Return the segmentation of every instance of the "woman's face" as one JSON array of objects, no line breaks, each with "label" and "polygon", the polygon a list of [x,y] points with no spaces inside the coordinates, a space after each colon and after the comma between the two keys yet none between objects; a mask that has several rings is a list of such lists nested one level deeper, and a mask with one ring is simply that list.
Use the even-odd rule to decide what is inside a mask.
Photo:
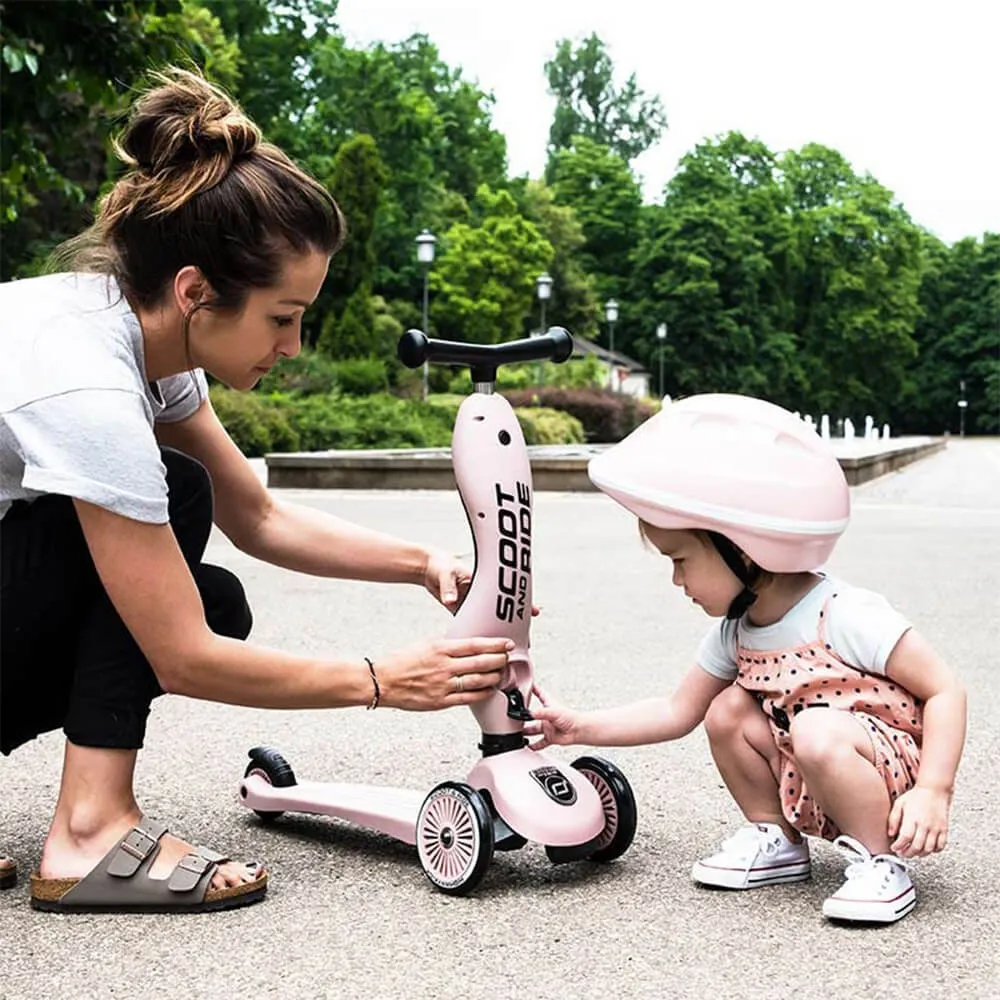
[{"label": "woman's face", "polygon": [[280,282],[273,288],[251,290],[243,311],[236,315],[222,313],[209,309],[199,309],[193,313],[190,326],[189,347],[191,361],[233,389],[250,389],[283,357],[294,357],[301,350],[301,326],[304,310],[314,302],[326,277],[329,261],[325,253],[312,252],[288,258]]}]

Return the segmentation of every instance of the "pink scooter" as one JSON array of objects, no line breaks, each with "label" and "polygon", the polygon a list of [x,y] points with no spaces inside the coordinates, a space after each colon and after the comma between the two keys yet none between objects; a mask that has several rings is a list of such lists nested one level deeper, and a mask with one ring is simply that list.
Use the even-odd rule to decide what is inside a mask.
[{"label": "pink scooter", "polygon": [[287,811],[329,815],[376,830],[415,846],[426,877],[442,892],[460,896],[476,889],[496,851],[516,850],[530,841],[542,844],[553,864],[585,859],[608,863],[623,854],[633,841],[637,819],[635,800],[627,780],[615,765],[597,756],[579,757],[570,767],[528,747],[523,731],[534,690],[529,634],[532,604],[532,477],[524,438],[512,406],[493,390],[499,364],[547,359],[562,363],[572,354],[572,336],[563,328],[552,328],[544,336],[491,346],[433,340],[411,329],[399,342],[399,358],[412,369],[427,361],[470,366],[475,391],[460,406],[453,435],[452,455],[456,481],[475,540],[475,569],[471,586],[447,633],[449,637],[484,635],[509,637],[515,643],[505,678],[492,698],[470,707],[482,731],[481,757],[462,782],[446,781],[426,793],[397,788],[299,781],[278,751],[265,747],[253,748],[239,792],[242,803],[267,822]]}]

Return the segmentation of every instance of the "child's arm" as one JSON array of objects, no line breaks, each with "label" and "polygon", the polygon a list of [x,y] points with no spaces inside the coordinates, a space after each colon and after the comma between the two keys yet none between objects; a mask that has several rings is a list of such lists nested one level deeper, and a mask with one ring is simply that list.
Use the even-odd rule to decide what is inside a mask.
[{"label": "child's arm", "polygon": [[696,665],[685,676],[671,696],[651,698],[609,709],[581,712],[550,704],[535,688],[544,707],[531,709],[536,722],[525,725],[525,735],[542,735],[532,746],[536,750],[552,744],[566,745],[583,744],[595,746],[629,746],[673,740],[690,733],[704,718],[711,701],[733,683],[715,676]]},{"label": "child's arm", "polygon": [[955,674],[919,633],[911,628],[902,636],[886,662],[886,674],[924,702],[921,760],[915,787],[896,800],[890,813],[888,833],[894,840],[890,848],[903,857],[926,855],[943,849],[947,843],[948,819],[955,778],[964,743],[966,727],[966,698],[964,689]]}]

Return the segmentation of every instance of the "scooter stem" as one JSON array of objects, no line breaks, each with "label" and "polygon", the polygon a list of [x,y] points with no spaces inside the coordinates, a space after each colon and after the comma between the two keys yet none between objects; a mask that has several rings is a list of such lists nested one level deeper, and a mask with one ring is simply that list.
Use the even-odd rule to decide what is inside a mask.
[{"label": "scooter stem", "polygon": [[[533,684],[533,669],[529,653],[532,600],[531,552],[533,491],[530,464],[521,428],[512,407],[504,397],[479,390],[464,400],[457,415],[452,442],[452,460],[458,488],[475,542],[475,566],[471,586],[447,633],[449,637],[494,636],[510,638],[515,643],[499,690],[490,699],[470,706],[485,737],[520,733],[527,711],[516,719],[518,700],[525,711],[530,703]],[[520,746],[522,741],[510,741],[511,746]]]}]

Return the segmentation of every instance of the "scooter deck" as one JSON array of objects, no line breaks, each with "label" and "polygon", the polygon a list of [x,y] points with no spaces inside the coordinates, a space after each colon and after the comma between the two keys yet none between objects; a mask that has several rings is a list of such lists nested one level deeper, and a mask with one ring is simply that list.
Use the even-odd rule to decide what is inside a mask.
[{"label": "scooter deck", "polygon": [[258,775],[251,775],[244,779],[240,790],[242,803],[249,808],[261,811],[281,811],[328,815],[382,832],[411,845],[416,843],[415,829],[418,815],[426,794],[415,790],[392,787],[308,781],[302,781],[287,787],[276,787]]}]

